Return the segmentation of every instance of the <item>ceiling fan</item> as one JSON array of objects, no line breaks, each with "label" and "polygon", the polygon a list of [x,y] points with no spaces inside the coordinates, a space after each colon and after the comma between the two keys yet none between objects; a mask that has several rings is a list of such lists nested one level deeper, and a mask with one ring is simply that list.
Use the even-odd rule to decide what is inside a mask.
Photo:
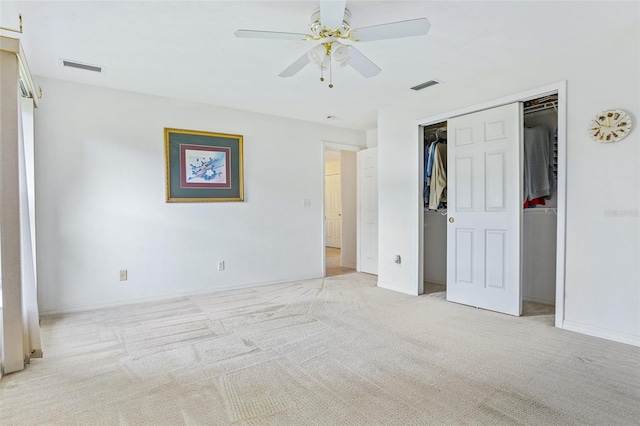
[{"label": "ceiling fan", "polygon": [[236,37],[245,38],[316,41],[320,42],[280,73],[279,77],[292,77],[310,63],[320,68],[321,76],[319,81],[324,81],[324,71],[329,71],[329,87],[332,88],[332,63],[339,67],[349,65],[366,78],[372,77],[382,72],[380,68],[351,44],[342,43],[341,40],[352,42],[363,42],[396,38],[415,36],[427,34],[430,28],[430,22],[425,18],[421,18],[352,29],[350,25],[351,12],[346,7],[346,0],[342,1],[320,1],[320,6],[312,14],[309,27],[311,34],[239,29],[234,33]]}]

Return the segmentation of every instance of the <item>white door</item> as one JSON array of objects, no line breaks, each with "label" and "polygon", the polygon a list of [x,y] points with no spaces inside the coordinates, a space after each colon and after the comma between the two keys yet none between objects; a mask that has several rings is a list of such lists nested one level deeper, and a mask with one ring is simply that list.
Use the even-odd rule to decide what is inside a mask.
[{"label": "white door", "polygon": [[325,175],[325,214],[326,246],[330,247],[341,248],[341,174]]},{"label": "white door", "polygon": [[521,267],[522,169],[522,148],[521,103],[516,103],[451,119],[448,123],[447,207],[448,211],[447,236],[447,300],[513,315],[521,315],[521,286],[520,271]]},{"label": "white door", "polygon": [[378,175],[377,148],[371,148],[358,152],[358,190],[359,206],[358,229],[358,238],[359,242],[358,247],[359,254],[358,259],[359,271],[377,275],[378,271]]}]

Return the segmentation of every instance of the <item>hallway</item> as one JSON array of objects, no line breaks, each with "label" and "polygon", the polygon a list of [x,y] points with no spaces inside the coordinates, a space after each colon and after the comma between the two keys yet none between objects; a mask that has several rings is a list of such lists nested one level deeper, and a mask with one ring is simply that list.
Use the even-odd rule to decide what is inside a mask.
[{"label": "hallway", "polygon": [[326,272],[325,277],[333,276],[355,272],[355,269],[347,268],[341,266],[341,251],[339,248],[327,247],[325,248],[326,258]]}]

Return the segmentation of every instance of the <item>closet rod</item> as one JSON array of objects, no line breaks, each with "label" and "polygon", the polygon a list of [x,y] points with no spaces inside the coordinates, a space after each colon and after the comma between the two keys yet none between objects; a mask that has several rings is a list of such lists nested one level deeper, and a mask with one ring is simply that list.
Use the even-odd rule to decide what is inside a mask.
[{"label": "closet rod", "polygon": [[533,105],[525,107],[523,109],[524,114],[528,114],[546,110],[553,109],[557,112],[558,108],[558,102],[559,101],[555,100],[554,101],[542,103],[542,104]]}]

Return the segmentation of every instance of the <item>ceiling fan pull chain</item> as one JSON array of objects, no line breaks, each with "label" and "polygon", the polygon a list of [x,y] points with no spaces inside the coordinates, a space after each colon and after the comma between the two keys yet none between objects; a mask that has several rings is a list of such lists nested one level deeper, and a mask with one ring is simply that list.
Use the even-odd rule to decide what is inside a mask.
[{"label": "ceiling fan pull chain", "polygon": [[333,88],[332,79],[332,63],[333,61],[330,55],[329,58],[329,72],[330,76],[329,83],[329,88]]}]

